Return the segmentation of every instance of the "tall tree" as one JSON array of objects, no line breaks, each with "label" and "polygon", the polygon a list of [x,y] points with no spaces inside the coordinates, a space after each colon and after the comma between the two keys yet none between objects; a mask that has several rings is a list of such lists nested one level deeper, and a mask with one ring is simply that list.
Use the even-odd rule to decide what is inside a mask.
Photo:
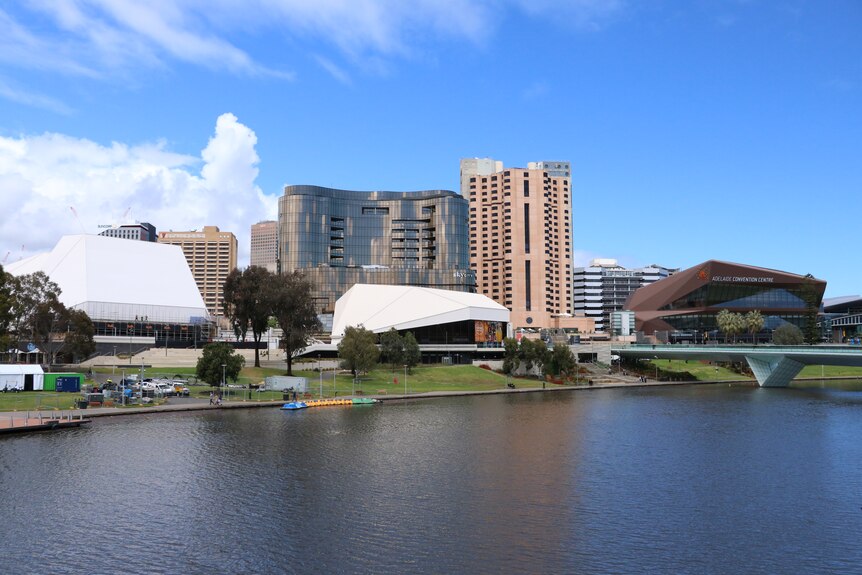
[{"label": "tall tree", "polygon": [[757,340],[757,335],[762,329],[764,325],[764,319],[761,313],[757,310],[752,310],[745,314],[744,318],[748,332],[752,335],[752,341],[756,346]]},{"label": "tall tree", "polygon": [[380,352],[385,361],[390,364],[393,373],[398,366],[404,365],[404,339],[394,327],[380,335]]},{"label": "tall tree", "polygon": [[412,368],[419,364],[421,360],[421,351],[419,345],[412,332],[406,332],[403,337],[403,354],[402,361],[408,366],[408,370],[412,370]]},{"label": "tall tree", "polygon": [[44,313],[44,308],[40,309],[40,304],[48,304],[58,300],[61,293],[59,286],[55,283],[43,272],[40,271],[15,277],[11,283],[12,293],[12,323],[11,327],[13,343],[15,347],[20,349],[22,342],[35,340],[34,319],[37,312]]},{"label": "tall tree", "polygon": [[803,282],[801,293],[805,306],[803,332],[805,343],[812,345],[820,342],[821,338],[821,334],[818,325],[818,316],[822,295],[816,284],[812,275],[808,273]]},{"label": "tall tree", "polygon": [[563,374],[567,375],[571,374],[574,369],[576,364],[575,359],[570,347],[564,344],[556,344],[551,353],[549,369],[553,375],[559,375]]},{"label": "tall tree", "polygon": [[201,380],[213,385],[220,385],[224,374],[226,380],[237,380],[245,361],[243,356],[235,352],[228,343],[218,342],[206,345],[196,365],[196,376]]},{"label": "tall tree", "polygon": [[33,311],[30,322],[31,340],[38,345],[47,358],[49,365],[55,363],[55,355],[62,347],[66,336],[70,331],[71,327],[68,321],[68,309],[54,297],[47,301],[38,303]]},{"label": "tall tree", "polygon": [[94,340],[95,330],[93,323],[85,311],[73,309],[69,311],[67,318],[70,328],[66,336],[64,347],[64,351],[72,356],[72,363],[77,363],[79,359],[88,357],[95,352],[96,348]]},{"label": "tall tree", "polygon": [[732,331],[732,312],[726,309],[721,309],[716,316],[716,323],[718,328],[724,335],[726,344]]},{"label": "tall tree", "polygon": [[224,296],[223,307],[225,315],[229,318],[237,336],[244,341],[247,333],[251,331],[254,343],[255,356],[254,367],[260,367],[259,347],[261,341],[269,326],[269,320],[273,313],[273,298],[276,293],[278,276],[259,266],[250,266],[242,271],[235,269],[227,277],[224,284]]},{"label": "tall tree", "polygon": [[377,363],[379,356],[379,351],[374,333],[361,326],[348,326],[341,341],[338,345],[338,354],[341,359],[342,368],[350,370],[354,378],[359,374],[371,370]]},{"label": "tall tree", "polygon": [[2,265],[0,265],[0,351],[4,352],[10,347],[10,337],[9,333],[13,318],[12,310],[13,308],[13,285],[14,279],[12,275],[4,271]]},{"label": "tall tree", "polygon": [[513,338],[506,338],[503,340],[504,352],[502,371],[507,375],[513,375],[517,370],[520,365],[519,344],[517,340]]},{"label": "tall tree", "polygon": [[272,302],[272,314],[276,319],[283,333],[280,346],[285,350],[285,357],[287,365],[287,375],[292,375],[292,363],[294,356],[307,347],[313,334],[320,330],[321,326],[312,298],[312,284],[300,271],[295,271],[277,277],[273,285]]}]

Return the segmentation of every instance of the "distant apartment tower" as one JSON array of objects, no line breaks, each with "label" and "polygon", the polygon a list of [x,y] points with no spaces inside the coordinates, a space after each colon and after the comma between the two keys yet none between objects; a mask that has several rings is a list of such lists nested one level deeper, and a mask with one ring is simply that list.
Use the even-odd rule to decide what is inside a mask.
[{"label": "distant apartment tower", "polygon": [[544,169],[509,168],[486,174],[471,175],[467,183],[466,196],[470,203],[470,263],[476,274],[477,291],[511,309],[511,323],[514,328],[563,328],[580,326],[573,318],[571,273],[572,269],[570,196],[570,178],[553,176]]},{"label": "distant apartment tower", "polygon": [[177,245],[181,247],[205,304],[212,316],[223,316],[223,288],[226,277],[237,265],[237,240],[233,232],[221,232],[217,226],[205,226],[202,231],[160,232],[158,238],[159,243]]},{"label": "distant apartment tower", "polygon": [[614,335],[629,335],[621,332],[617,333],[611,320],[613,312],[623,311],[627,299],[635,290],[669,276],[676,272],[679,268],[666,268],[658,265],[654,265],[638,268],[626,268],[619,265],[616,259],[593,259],[588,267],[578,267],[573,269],[574,307],[576,314],[582,314],[595,319],[596,331],[614,332]]},{"label": "distant apartment tower", "polygon": [[145,222],[123,225],[116,227],[111,227],[106,229],[98,234],[103,236],[143,241],[156,242],[157,238],[156,228],[152,224]]},{"label": "distant apartment tower", "polygon": [[250,265],[263,267],[274,273],[278,271],[278,221],[261,221],[251,226],[251,236]]},{"label": "distant apartment tower", "polygon": [[469,198],[470,184],[470,179],[476,176],[486,176],[503,170],[503,162],[494,160],[489,158],[466,158],[460,160],[460,173],[461,195],[466,198]]},{"label": "distant apartment tower", "polygon": [[434,190],[407,192],[372,191],[368,192],[340,190],[308,185],[286,186],[279,202],[279,255],[282,273],[300,270],[315,284],[315,304],[321,313],[333,313],[336,300],[357,283],[413,286],[475,292],[475,277],[469,266],[468,241],[468,202],[454,191]]}]

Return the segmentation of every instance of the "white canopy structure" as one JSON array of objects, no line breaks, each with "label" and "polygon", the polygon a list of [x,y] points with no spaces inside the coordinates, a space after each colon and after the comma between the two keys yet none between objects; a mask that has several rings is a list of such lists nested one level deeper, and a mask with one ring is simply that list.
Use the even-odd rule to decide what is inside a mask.
[{"label": "white canopy structure", "polygon": [[398,330],[414,329],[419,327],[444,324],[468,320],[477,320],[493,322],[509,322],[511,311],[484,295],[455,291],[407,286],[356,284],[336,301],[331,340],[335,343],[341,340],[347,327],[361,325],[366,329],[378,333],[394,328]]},{"label": "white canopy structure", "polygon": [[84,310],[93,321],[130,321],[134,318],[146,318],[151,322],[189,323],[209,315],[181,248],[174,245],[82,234],[63,236],[52,250],[8,265],[5,270],[16,276],[42,271],[62,289],[60,300],[67,308]]},{"label": "white canopy structure", "polygon": [[44,372],[40,365],[32,364],[0,364],[0,390],[10,390],[14,389],[21,390],[42,390],[44,385]]}]

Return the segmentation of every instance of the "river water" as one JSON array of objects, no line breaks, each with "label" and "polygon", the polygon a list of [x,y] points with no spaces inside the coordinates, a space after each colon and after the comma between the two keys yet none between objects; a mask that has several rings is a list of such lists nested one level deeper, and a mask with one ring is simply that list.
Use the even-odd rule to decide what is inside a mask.
[{"label": "river water", "polygon": [[104,418],[78,430],[0,438],[0,573],[617,573],[862,573],[862,392],[702,385],[436,399],[351,408],[316,408],[292,413],[268,408]]}]

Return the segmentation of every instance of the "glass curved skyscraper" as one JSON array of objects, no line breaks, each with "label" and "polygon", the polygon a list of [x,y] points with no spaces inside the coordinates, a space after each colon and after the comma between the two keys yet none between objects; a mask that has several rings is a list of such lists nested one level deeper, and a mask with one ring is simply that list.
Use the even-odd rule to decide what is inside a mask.
[{"label": "glass curved skyscraper", "polygon": [[279,202],[279,255],[281,271],[301,270],[316,286],[315,298],[319,311],[331,313],[338,298],[356,283],[420,286],[474,292],[476,288],[475,275],[469,264],[469,216],[467,200],[452,191],[438,190],[410,192],[360,192],[305,185],[286,186]]}]

